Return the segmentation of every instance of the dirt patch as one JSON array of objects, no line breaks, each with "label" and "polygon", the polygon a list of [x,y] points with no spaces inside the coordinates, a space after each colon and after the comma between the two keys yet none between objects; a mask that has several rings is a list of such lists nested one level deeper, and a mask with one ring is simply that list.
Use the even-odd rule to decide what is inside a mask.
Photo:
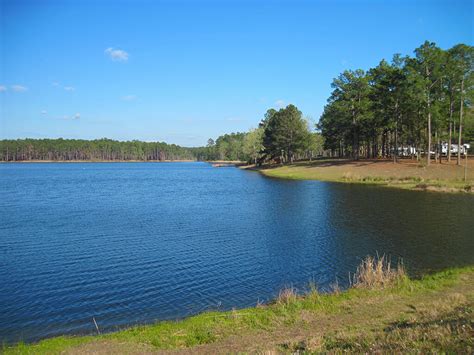
[{"label": "dirt patch", "polygon": [[133,355],[142,354],[156,354],[156,350],[151,345],[134,343],[129,343],[111,340],[97,340],[92,342],[81,345],[70,349],[63,352],[65,354],[71,355],[92,354],[110,355],[121,354]]},{"label": "dirt patch", "polygon": [[[325,161],[310,163],[305,163],[295,164],[295,167],[304,167],[308,169],[320,168],[322,170],[330,170],[335,173],[357,175],[361,177],[368,176],[374,176],[398,179],[405,178],[413,178],[448,180],[462,180],[464,177],[464,160],[462,166],[458,166],[455,161],[439,163],[433,163],[427,167],[424,162],[408,159],[400,159],[396,164],[392,161],[384,160],[368,160],[352,161],[348,160],[336,161]],[[468,171],[470,179],[474,173],[474,159],[469,159],[468,164]]]}]

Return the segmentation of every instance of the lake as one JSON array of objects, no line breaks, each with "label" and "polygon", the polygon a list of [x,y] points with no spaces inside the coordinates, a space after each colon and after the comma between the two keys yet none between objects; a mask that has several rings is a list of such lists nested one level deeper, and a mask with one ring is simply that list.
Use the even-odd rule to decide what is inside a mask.
[{"label": "lake", "polygon": [[0,338],[1,342],[31,341],[62,334],[86,334],[95,332],[93,316],[103,332],[158,320],[181,318],[207,310],[227,309],[250,306],[273,299],[283,287],[292,286],[303,289],[311,279],[324,291],[337,280],[340,286],[347,286],[348,276],[366,255],[389,254],[395,262],[400,256],[412,275],[474,263],[474,199],[471,195],[418,192],[348,184],[270,179],[254,172],[231,168],[213,168],[207,163],[46,163],[42,164],[0,164]]}]

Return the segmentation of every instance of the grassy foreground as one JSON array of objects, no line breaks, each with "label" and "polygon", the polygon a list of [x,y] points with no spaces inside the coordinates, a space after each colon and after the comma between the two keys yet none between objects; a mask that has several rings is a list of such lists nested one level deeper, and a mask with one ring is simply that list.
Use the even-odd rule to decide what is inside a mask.
[{"label": "grassy foreground", "polygon": [[[474,349],[474,267],[454,269],[427,276],[419,280],[411,280],[398,270],[387,272],[369,262],[361,266],[354,278],[353,287],[341,293],[336,287],[333,294],[319,294],[315,287],[309,287],[305,295],[300,296],[291,289],[283,290],[273,304],[225,312],[207,312],[178,322],[163,322],[152,325],[142,326],[100,336],[60,337],[44,340],[36,344],[19,344],[13,347],[4,347],[3,352],[7,354],[19,354],[150,353],[163,351],[208,353],[257,352],[275,351],[280,352],[338,352],[342,351],[361,352],[450,352],[471,353]],[[379,278],[380,270],[383,275]]]},{"label": "grassy foreground", "polygon": [[457,166],[454,160],[449,163],[445,161],[441,164],[433,162],[428,168],[424,163],[409,159],[402,159],[397,163],[385,160],[365,160],[355,161],[343,159],[321,159],[310,162],[306,161],[284,166],[272,165],[257,169],[263,174],[270,177],[292,179],[330,181],[337,182],[371,184],[406,189],[448,192],[474,192],[474,159],[469,159],[466,178],[464,182],[465,167],[463,162],[463,166]]}]

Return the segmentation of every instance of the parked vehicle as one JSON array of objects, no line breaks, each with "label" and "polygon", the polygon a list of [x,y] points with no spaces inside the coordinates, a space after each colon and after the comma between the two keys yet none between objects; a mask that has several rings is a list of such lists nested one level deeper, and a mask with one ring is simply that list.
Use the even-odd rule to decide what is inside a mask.
[{"label": "parked vehicle", "polygon": [[[443,141],[440,145],[441,154],[444,156],[447,156],[448,148],[448,143],[444,142]],[[468,143],[461,145],[460,151],[462,155],[466,155],[468,151],[470,148],[470,144],[466,144]],[[457,155],[458,153],[458,144],[451,144],[451,149],[450,154],[453,155]]]},{"label": "parked vehicle", "polygon": [[411,146],[401,146],[399,147],[398,148],[398,155],[401,156],[407,157],[409,156],[416,155],[417,153],[417,151],[415,147]]}]

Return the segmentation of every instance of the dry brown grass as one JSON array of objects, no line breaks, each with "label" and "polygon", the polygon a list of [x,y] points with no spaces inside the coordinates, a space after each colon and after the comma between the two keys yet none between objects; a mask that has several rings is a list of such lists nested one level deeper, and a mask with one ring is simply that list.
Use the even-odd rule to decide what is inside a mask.
[{"label": "dry brown grass", "polygon": [[[382,330],[373,331],[369,330],[354,333],[342,331],[326,336],[322,347],[315,350],[332,353],[340,353],[344,352],[355,353],[417,353],[421,354],[425,353],[472,354],[474,347],[474,339],[473,335],[474,327],[472,305],[466,304],[446,306],[441,309],[437,309],[431,304],[433,310],[429,316],[417,315],[409,320],[400,320],[392,322]],[[311,350],[308,345],[303,351]]]},{"label": "dry brown grass", "polygon": [[[356,288],[379,289],[395,285],[396,283],[408,278],[404,267],[402,263],[398,261],[397,266],[393,268],[390,258],[384,255],[378,256],[368,256],[362,260],[355,273],[350,278],[350,286]],[[295,287],[286,287],[279,291],[278,295],[274,301],[275,304],[288,305],[303,297],[311,299],[316,299],[320,296],[315,281],[309,281],[307,292],[299,293]],[[334,294],[339,294],[341,290],[337,282],[330,284],[330,292]]]},{"label": "dry brown grass", "polygon": [[376,288],[384,288],[388,286],[391,286],[395,283],[406,278],[407,276],[404,268],[402,264],[398,263],[396,267],[392,267],[390,259],[384,255],[375,257],[367,256],[360,264],[352,278],[352,287],[359,288],[367,288],[371,289]]},{"label": "dry brown grass", "polygon": [[293,287],[288,287],[281,290],[280,291],[278,296],[275,301],[276,304],[284,305],[288,305],[296,301],[298,297],[297,292],[297,290]]},{"label": "dry brown grass", "polygon": [[265,175],[272,177],[293,179],[330,181],[352,183],[379,184],[385,186],[407,189],[424,190],[446,192],[467,192],[471,193],[474,189],[474,159],[469,158],[466,179],[464,179],[465,167],[465,160],[462,166],[457,166],[455,161],[432,164],[428,167],[415,160],[407,159],[402,159],[397,163],[387,160],[370,159],[355,161],[340,159],[322,159],[311,162],[303,161],[290,165],[281,166],[271,165],[258,169]]},{"label": "dry brown grass", "polygon": [[[384,255],[378,256],[368,256],[362,260],[355,273],[350,278],[350,286],[354,288],[380,289],[392,286],[401,281],[408,278],[404,267],[401,262],[397,263],[396,267],[392,267],[391,259]],[[289,305],[295,302],[300,298],[305,298],[313,300],[320,296],[315,281],[309,281],[307,292],[300,292],[294,287],[286,287],[280,290],[278,295],[272,303],[281,305]],[[334,294],[339,294],[341,290],[337,282],[330,284],[330,292]]]}]

